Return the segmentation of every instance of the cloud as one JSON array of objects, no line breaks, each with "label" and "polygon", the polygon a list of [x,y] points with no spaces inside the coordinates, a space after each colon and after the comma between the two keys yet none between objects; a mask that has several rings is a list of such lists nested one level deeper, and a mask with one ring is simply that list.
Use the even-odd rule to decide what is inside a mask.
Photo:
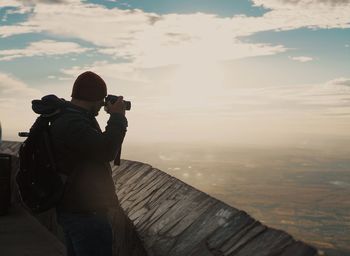
[{"label": "cloud", "polygon": [[44,40],[42,41],[34,42],[29,44],[27,48],[20,49],[0,50],[0,60],[5,61],[13,60],[13,59],[25,57],[42,56],[48,56],[68,54],[76,53],[76,54],[85,52],[89,50],[88,48],[83,48],[79,45],[75,43],[69,42],[61,42],[50,40]]},{"label": "cloud", "polygon": [[[249,35],[259,32],[266,31],[274,31],[291,30],[305,27],[314,29],[339,28],[350,28],[350,1],[328,1],[306,0],[252,0],[253,4],[256,6],[261,6],[269,10],[263,16],[257,17],[236,16],[234,19],[236,22],[236,28],[241,30],[242,34]],[[329,4],[333,2],[336,4]]]},{"label": "cloud", "polygon": [[319,6],[325,6],[330,7],[339,5],[344,6],[345,4],[345,6],[350,4],[350,0],[253,0],[254,5],[258,6],[262,6],[269,9],[279,9],[293,7],[309,7],[313,8]]},{"label": "cloud", "polygon": [[[29,22],[32,26],[40,27],[43,31],[62,36],[71,36],[91,42],[100,47],[103,53],[110,54],[116,58],[122,58],[137,64],[137,66],[146,68],[181,63],[197,59],[211,60],[236,59],[252,56],[269,55],[285,51],[287,49],[280,45],[258,44],[248,44],[235,39],[234,31],[230,30],[232,19],[223,19],[213,15],[199,13],[195,14],[183,15],[176,14],[160,15],[144,12],[140,10],[132,10],[109,9],[96,5],[87,5],[77,4],[77,5],[54,7],[37,7],[34,15]],[[60,21],[69,21],[69,26],[62,26]]]},{"label": "cloud", "polygon": [[313,60],[313,59],[312,57],[304,56],[296,56],[292,57],[294,56],[289,56],[288,58],[295,61],[304,62],[302,63],[307,62],[309,62]]},{"label": "cloud", "polygon": [[14,139],[18,140],[17,131],[27,131],[30,127],[34,120],[35,116],[31,109],[31,100],[41,98],[41,92],[38,90],[29,87],[28,85],[16,78],[11,75],[3,73],[0,73],[0,112],[1,122],[3,130],[4,139]]},{"label": "cloud", "polygon": [[[273,143],[282,144],[294,142],[301,138],[308,138],[315,136],[319,139],[325,136],[333,138],[337,136],[348,136],[350,105],[350,87],[327,82],[317,84],[289,85],[261,88],[233,88],[220,93],[216,99],[209,98],[203,105],[194,105],[190,107],[183,106],[181,97],[186,97],[187,90],[181,90],[182,96],[176,98],[178,102],[172,102],[165,98],[160,102],[153,101],[141,108],[144,112],[153,114],[171,121],[159,127],[152,127],[151,135],[158,137],[169,135],[163,131],[176,128],[177,137],[183,131],[182,138],[187,138],[188,134],[194,135],[193,139],[203,138],[205,142],[211,139],[215,141],[243,141],[257,141],[269,144]],[[220,131],[215,137],[210,130],[213,121]],[[182,128],[178,123],[186,123],[186,129]],[[199,99],[197,96],[192,98],[192,103]],[[141,96],[138,100],[142,100]]]},{"label": "cloud", "polygon": [[55,4],[60,4],[69,2],[71,1],[63,0],[20,0],[20,2],[22,2],[26,4],[42,3]]},{"label": "cloud", "polygon": [[[139,67],[147,68],[187,62],[193,60],[202,60],[211,61],[242,58],[252,56],[272,55],[287,50],[281,45],[259,44],[252,44],[244,43],[235,38],[233,31],[227,32],[232,21],[228,19],[223,19],[213,15],[199,13],[187,15],[170,14],[166,15],[159,15],[152,13],[147,13],[140,10],[132,10],[108,9],[99,5],[71,2],[70,4],[60,5],[37,4],[33,10],[28,21],[12,26],[7,26],[0,28],[0,35],[4,37],[20,33],[43,32],[60,36],[75,37],[92,43],[100,47],[100,52],[117,58],[121,58],[135,64]],[[61,21],[65,22],[70,25],[64,25]]]},{"label": "cloud", "polygon": [[339,78],[333,80],[317,84],[307,84],[291,85],[255,88],[236,88],[231,91],[227,90],[219,97],[220,103],[212,106],[208,101],[206,108],[211,107],[206,112],[210,113],[214,112],[216,115],[247,120],[251,120],[267,118],[275,121],[289,119],[288,122],[292,120],[316,120],[326,115],[332,116],[335,118],[340,118],[348,116],[350,112],[350,78]]},{"label": "cloud", "polygon": [[149,68],[196,61],[207,61],[230,60],[255,56],[274,55],[289,50],[282,45],[244,43],[241,38],[261,31],[275,31],[296,29],[304,27],[317,28],[345,28],[350,26],[349,21],[350,6],[345,1],[334,6],[316,1],[253,0],[253,3],[271,9],[261,17],[248,17],[244,15],[238,15],[231,18],[224,18],[211,14],[198,13],[188,14],[169,14],[161,15],[153,13],[148,13],[138,9],[124,10],[116,8],[109,9],[101,5],[71,0],[61,4],[53,5],[38,1],[33,7],[27,21],[11,26],[0,26],[0,36],[4,37],[25,33],[37,33],[42,32],[62,37],[77,38],[92,43],[97,46],[100,53],[107,54],[117,59],[121,59],[131,63],[139,68]]},{"label": "cloud", "polygon": [[77,75],[86,71],[90,70],[97,73],[103,77],[107,80],[113,81],[118,80],[124,80],[128,81],[144,83],[148,83],[150,81],[146,77],[142,76],[142,75],[132,63],[110,63],[106,61],[98,61],[89,65],[83,66],[75,66],[71,68],[67,69],[62,69],[61,72],[66,76],[60,78],[64,80],[67,79],[71,80],[72,77],[76,77]]},{"label": "cloud", "polygon": [[20,2],[22,2],[26,4],[35,4],[40,3],[55,4],[59,4],[75,2],[79,2],[81,1],[73,0],[20,0]]},{"label": "cloud", "polygon": [[0,100],[2,101],[15,99],[21,99],[29,97],[36,97],[41,94],[40,93],[39,91],[32,88],[31,88],[21,81],[15,78],[10,75],[4,73],[0,73]]},{"label": "cloud", "polygon": [[350,87],[350,78],[346,78],[342,77],[343,78],[339,78],[329,81],[327,84],[339,86],[346,86]]},{"label": "cloud", "polygon": [[24,14],[29,13],[32,9],[32,7],[28,6],[22,6],[21,8],[11,9],[6,10],[5,15],[6,16],[13,14]]},{"label": "cloud", "polygon": [[0,26],[0,37],[3,38],[15,35],[30,33],[39,33],[43,30],[39,28],[39,27],[26,24],[27,23],[23,23],[19,25],[4,26]]},{"label": "cloud", "polygon": [[7,7],[21,7],[22,5],[19,1],[13,0],[2,0],[0,3],[0,8]]},{"label": "cloud", "polygon": [[336,117],[348,116],[350,112],[350,78],[336,78],[338,79],[331,80],[321,84],[310,84],[294,86],[286,86],[278,88],[268,88],[261,90],[263,98],[266,98],[276,106],[283,106],[296,113],[300,112],[304,115],[308,115],[312,118],[317,118],[326,115],[333,115]]}]

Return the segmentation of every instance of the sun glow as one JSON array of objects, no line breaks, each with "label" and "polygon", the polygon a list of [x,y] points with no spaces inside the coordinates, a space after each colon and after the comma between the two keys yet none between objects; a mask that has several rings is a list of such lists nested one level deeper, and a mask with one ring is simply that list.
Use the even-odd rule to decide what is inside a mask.
[{"label": "sun glow", "polygon": [[187,107],[208,107],[211,98],[215,97],[223,87],[224,81],[223,71],[217,62],[198,62],[190,61],[179,66],[169,82],[170,92],[174,101]]}]

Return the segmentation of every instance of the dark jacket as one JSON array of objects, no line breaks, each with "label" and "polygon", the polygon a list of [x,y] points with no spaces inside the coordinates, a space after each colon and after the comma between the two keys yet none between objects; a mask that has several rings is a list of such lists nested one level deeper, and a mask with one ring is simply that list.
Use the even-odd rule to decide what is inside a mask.
[{"label": "dark jacket", "polygon": [[[61,111],[51,125],[51,135],[54,153],[57,165],[59,171],[69,176],[63,197],[57,208],[61,211],[68,212],[87,212],[106,209],[111,206],[116,204],[117,198],[113,181],[110,164],[120,152],[122,143],[126,132],[127,120],[124,115],[116,113],[111,114],[104,132],[102,132],[94,116],[86,110],[62,99],[57,98],[53,100],[58,105],[52,108],[59,108]],[[36,105],[45,105],[43,100]],[[52,105],[52,99],[50,105],[46,101],[46,106]]]}]

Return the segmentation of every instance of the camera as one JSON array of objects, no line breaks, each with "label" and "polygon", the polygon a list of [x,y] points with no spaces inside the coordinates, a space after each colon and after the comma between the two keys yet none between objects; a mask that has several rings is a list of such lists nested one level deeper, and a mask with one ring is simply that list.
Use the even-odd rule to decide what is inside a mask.
[{"label": "camera", "polygon": [[[107,106],[107,104],[109,101],[112,105],[113,104],[117,101],[119,96],[111,95],[107,95],[105,98],[105,106]],[[128,112],[131,108],[131,103],[132,102],[128,101],[123,100],[125,106],[125,110],[128,110]]]}]

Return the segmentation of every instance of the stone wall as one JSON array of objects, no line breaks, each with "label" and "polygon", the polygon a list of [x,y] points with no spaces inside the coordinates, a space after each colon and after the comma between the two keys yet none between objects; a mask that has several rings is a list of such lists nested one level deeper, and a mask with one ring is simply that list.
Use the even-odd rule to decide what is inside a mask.
[{"label": "stone wall", "polygon": [[[317,250],[301,241],[297,241],[286,232],[270,228],[249,216],[246,212],[230,206],[149,165],[137,161],[122,160],[120,167],[113,167],[113,177],[122,210],[117,208],[112,215],[114,229],[116,233],[116,251],[122,253],[118,255],[146,255],[142,248],[143,246],[149,256],[229,256],[278,256],[317,256]],[[54,233],[59,233],[52,212],[38,218]],[[6,142],[0,147],[0,151],[12,151],[15,156],[18,146],[10,142]]]}]

